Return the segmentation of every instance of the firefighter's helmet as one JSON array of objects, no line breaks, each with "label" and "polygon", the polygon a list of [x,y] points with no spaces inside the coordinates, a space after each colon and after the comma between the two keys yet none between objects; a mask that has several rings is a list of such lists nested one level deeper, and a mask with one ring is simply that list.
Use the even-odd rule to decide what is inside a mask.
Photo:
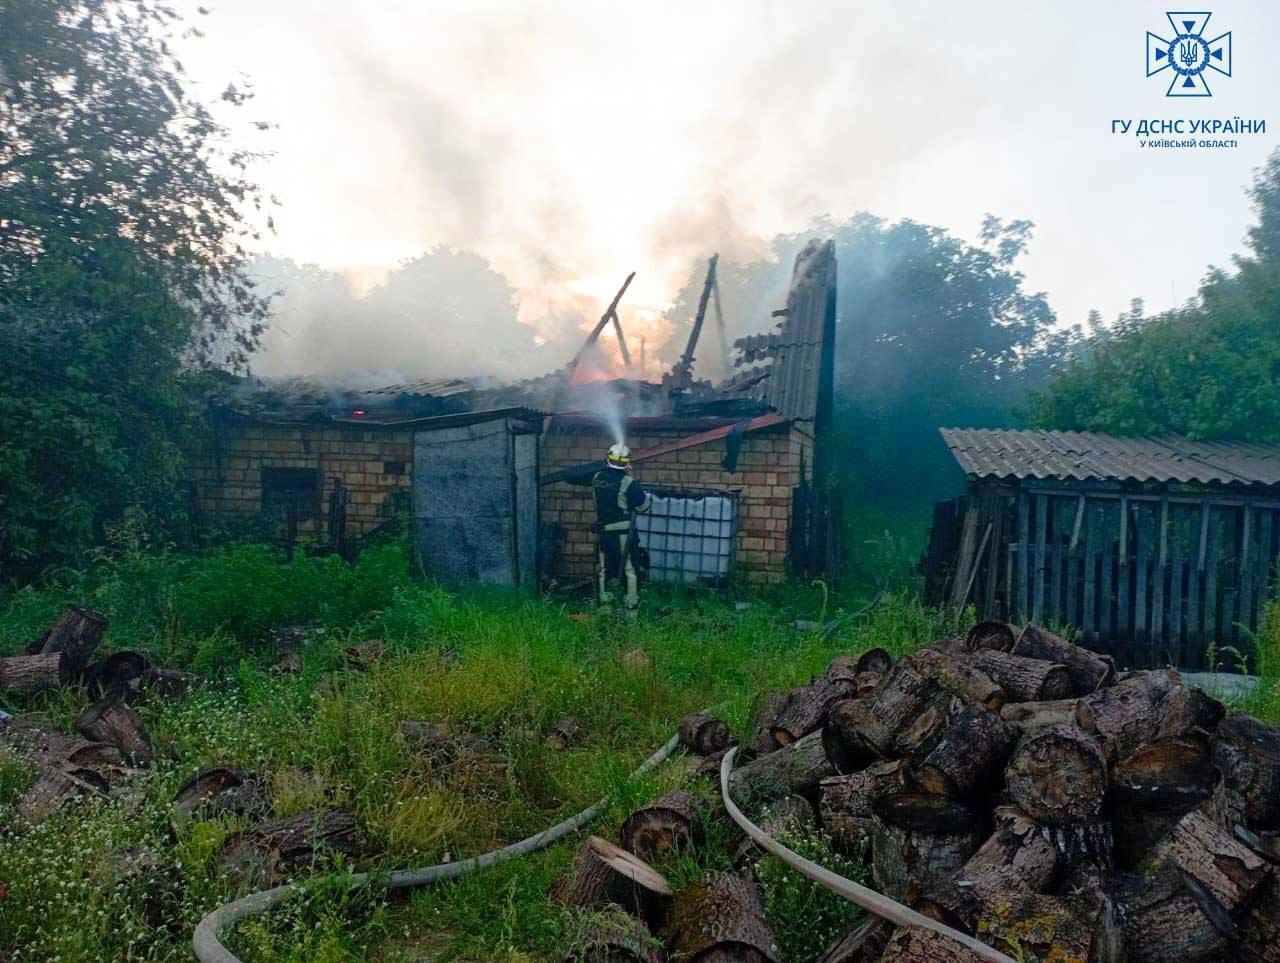
[{"label": "firefighter's helmet", "polygon": [[607,454],[606,463],[611,467],[619,469],[625,469],[629,467],[630,463],[630,449],[624,444],[619,443],[611,446]]}]

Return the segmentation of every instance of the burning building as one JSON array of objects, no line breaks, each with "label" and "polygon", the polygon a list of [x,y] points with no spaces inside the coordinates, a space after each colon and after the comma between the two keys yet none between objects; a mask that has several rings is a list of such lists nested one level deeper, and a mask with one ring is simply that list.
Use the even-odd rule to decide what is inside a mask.
[{"label": "burning building", "polygon": [[[595,560],[590,489],[574,483],[590,477],[609,445],[622,438],[631,446],[635,477],[655,494],[654,509],[637,523],[656,580],[720,585],[733,576],[755,582],[779,582],[789,574],[831,574],[838,561],[837,525],[828,489],[823,438],[832,421],[836,290],[834,245],[813,241],[799,254],[776,331],[736,341],[738,373],[719,385],[693,379],[693,362],[709,306],[718,299],[713,257],[688,343],[680,360],[659,384],[626,378],[584,379],[578,365],[611,323],[624,359],[630,358],[616,308],[625,284],[569,369],[533,381],[498,387],[462,380],[422,382],[369,390],[321,390],[301,382],[243,391],[216,411],[210,443],[190,456],[193,503],[203,521],[262,520],[284,538],[342,551],[402,513],[413,511],[416,555],[424,572],[444,578],[531,586],[589,577]],[[439,497],[444,490],[468,493],[460,502]],[[479,486],[481,474],[496,484]]]}]

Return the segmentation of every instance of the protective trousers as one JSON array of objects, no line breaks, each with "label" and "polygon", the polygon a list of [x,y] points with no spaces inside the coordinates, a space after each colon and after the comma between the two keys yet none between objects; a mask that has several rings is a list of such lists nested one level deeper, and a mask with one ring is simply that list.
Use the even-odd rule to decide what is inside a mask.
[{"label": "protective trousers", "polygon": [[603,605],[613,604],[614,596],[610,589],[610,583],[615,580],[622,581],[624,588],[624,605],[628,611],[635,611],[639,606],[638,579],[633,562],[633,555],[629,525],[619,530],[611,530],[613,526],[607,526],[599,535],[597,573],[599,602]]}]

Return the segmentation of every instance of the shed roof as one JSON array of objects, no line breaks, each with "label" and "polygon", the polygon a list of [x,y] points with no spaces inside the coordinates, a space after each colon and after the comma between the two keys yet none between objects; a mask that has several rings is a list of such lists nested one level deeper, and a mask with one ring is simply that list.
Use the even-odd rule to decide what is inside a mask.
[{"label": "shed roof", "polygon": [[1215,484],[1224,485],[1280,485],[1280,444],[1254,444],[1234,442],[1197,442],[1178,436],[1150,437],[1120,437],[1107,434],[1087,432],[940,428],[940,433],[963,470],[972,478],[1021,478]]}]

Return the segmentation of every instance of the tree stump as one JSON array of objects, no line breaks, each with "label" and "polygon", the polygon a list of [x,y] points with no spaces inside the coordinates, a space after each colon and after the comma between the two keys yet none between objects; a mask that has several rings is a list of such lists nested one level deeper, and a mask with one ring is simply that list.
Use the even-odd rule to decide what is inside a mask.
[{"label": "tree stump", "polygon": [[872,805],[876,799],[913,788],[908,764],[901,760],[878,762],[859,772],[827,778],[821,781],[819,809],[823,826],[831,837],[833,846],[846,852],[855,853],[861,851],[864,841],[870,838],[874,823]]},{"label": "tree stump", "polygon": [[32,654],[66,653],[67,670],[76,677],[84,670],[102,638],[108,625],[107,619],[101,614],[76,605],[68,605],[55,624],[37,646]]},{"label": "tree stump", "polygon": [[1035,821],[1053,825],[1067,825],[1096,821],[1102,813],[1107,787],[1107,768],[1105,759],[1095,739],[1074,726],[1052,726],[1027,737],[1016,748],[1006,769],[1006,784],[1010,797]]},{"label": "tree stump", "polygon": [[873,873],[878,889],[893,899],[910,904],[949,879],[964,866],[983,841],[985,827],[976,811],[958,801],[927,794],[906,792],[883,796],[873,803]]},{"label": "tree stump", "polygon": [[1084,696],[1112,683],[1115,677],[1114,663],[1111,659],[1074,644],[1037,626],[1028,623],[1012,648],[1012,654],[1064,665],[1071,678],[1074,696]]},{"label": "tree stump", "polygon": [[821,733],[814,732],[783,748],[760,757],[734,771],[730,777],[729,787],[735,799],[760,803],[794,794],[815,795],[821,780],[835,774],[823,747]]},{"label": "tree stump", "polygon": [[1006,693],[989,675],[972,665],[949,656],[937,650],[924,649],[911,657],[912,665],[924,676],[960,698],[967,704],[976,704],[993,711],[999,711],[1006,701]]},{"label": "tree stump", "polygon": [[1219,794],[1232,793],[1238,800],[1239,815],[1248,828],[1255,831],[1280,829],[1280,729],[1245,714],[1231,713],[1217,726],[1212,743],[1213,762],[1221,776]]},{"label": "tree stump", "polygon": [[598,836],[590,836],[583,844],[571,868],[551,885],[550,898],[560,906],[598,907],[607,904],[615,904],[655,928],[662,925],[674,894],[666,878],[637,856]]},{"label": "tree stump", "polygon": [[66,653],[55,652],[47,654],[21,655],[0,658],[0,689],[19,695],[30,695],[44,690],[69,684],[74,679],[75,673],[71,671]]},{"label": "tree stump", "polygon": [[968,633],[964,641],[965,648],[970,651],[987,649],[1009,653],[1013,651],[1016,639],[1016,633],[1012,626],[1004,622],[988,620],[976,624]]},{"label": "tree stump", "polygon": [[731,740],[731,731],[726,723],[710,714],[699,713],[685,716],[680,720],[678,728],[681,743],[688,751],[701,756],[707,756],[722,752],[729,747]]},{"label": "tree stump", "polygon": [[20,820],[30,825],[36,825],[76,798],[88,795],[106,796],[108,789],[107,781],[95,770],[84,768],[64,769],[45,766],[35,782],[19,800],[16,806],[16,813]]},{"label": "tree stump", "polygon": [[566,957],[566,963],[665,963],[666,957],[661,944],[641,921],[621,912],[602,919],[596,918],[591,921],[581,939]]},{"label": "tree stump", "polygon": [[1073,695],[1073,683],[1068,669],[1061,664],[1046,662],[987,648],[980,648],[970,655],[971,664],[994,680],[1004,691],[1009,702],[1035,702],[1062,699]]},{"label": "tree stump", "polygon": [[994,713],[978,704],[963,709],[920,765],[912,769],[915,782],[926,792],[954,797],[967,796],[988,787],[993,778],[997,779],[1016,742],[1016,730]]},{"label": "tree stump", "polygon": [[894,925],[871,914],[826,950],[816,963],[876,963],[881,959],[894,929]]},{"label": "tree stump", "polygon": [[130,763],[141,766],[149,765],[152,757],[150,738],[138,713],[120,698],[107,697],[82,712],[75,722],[77,730],[87,738],[110,744],[118,748]]},{"label": "tree stump", "polygon": [[329,853],[357,857],[362,851],[354,815],[344,810],[333,808],[312,809],[297,815],[264,823],[232,834],[222,844],[219,861],[228,870],[244,879],[265,882],[277,881],[283,873],[310,865],[319,855]]},{"label": "tree stump", "polygon": [[1017,703],[1004,706],[1000,713],[1002,719],[1017,726],[1023,736],[1051,726],[1064,725],[1073,725],[1087,732],[1096,732],[1092,713],[1087,704],[1078,699],[1073,698],[1053,701]]},{"label": "tree stump", "polygon": [[694,841],[698,806],[697,797],[687,790],[677,789],[656,797],[630,815],[620,828],[620,843],[624,849],[645,860],[687,847]]},{"label": "tree stump", "polygon": [[821,728],[826,722],[829,710],[834,703],[853,694],[853,685],[834,682],[828,678],[819,676],[808,685],[796,688],[790,692],[785,703],[774,719],[770,731],[775,742],[781,746],[789,745],[804,736]]},{"label": "tree stump", "polygon": [[855,668],[858,673],[873,672],[882,675],[888,674],[893,665],[892,656],[883,648],[877,647],[868,650],[860,655],[855,664]]},{"label": "tree stump", "polygon": [[736,874],[719,874],[704,878],[682,889],[676,896],[666,943],[673,958],[695,963],[780,963],[779,951],[772,933],[765,922],[761,903],[754,885],[750,880]]},{"label": "tree stump", "polygon": [[552,726],[545,740],[547,747],[557,751],[562,751],[576,744],[580,737],[581,731],[581,726],[577,718],[570,716],[559,720]]},{"label": "tree stump", "polygon": [[200,769],[180,786],[173,797],[174,821],[180,826],[198,814],[204,818],[212,818],[226,814],[242,817],[261,818],[269,811],[260,780],[250,772],[235,766],[215,765]]}]

